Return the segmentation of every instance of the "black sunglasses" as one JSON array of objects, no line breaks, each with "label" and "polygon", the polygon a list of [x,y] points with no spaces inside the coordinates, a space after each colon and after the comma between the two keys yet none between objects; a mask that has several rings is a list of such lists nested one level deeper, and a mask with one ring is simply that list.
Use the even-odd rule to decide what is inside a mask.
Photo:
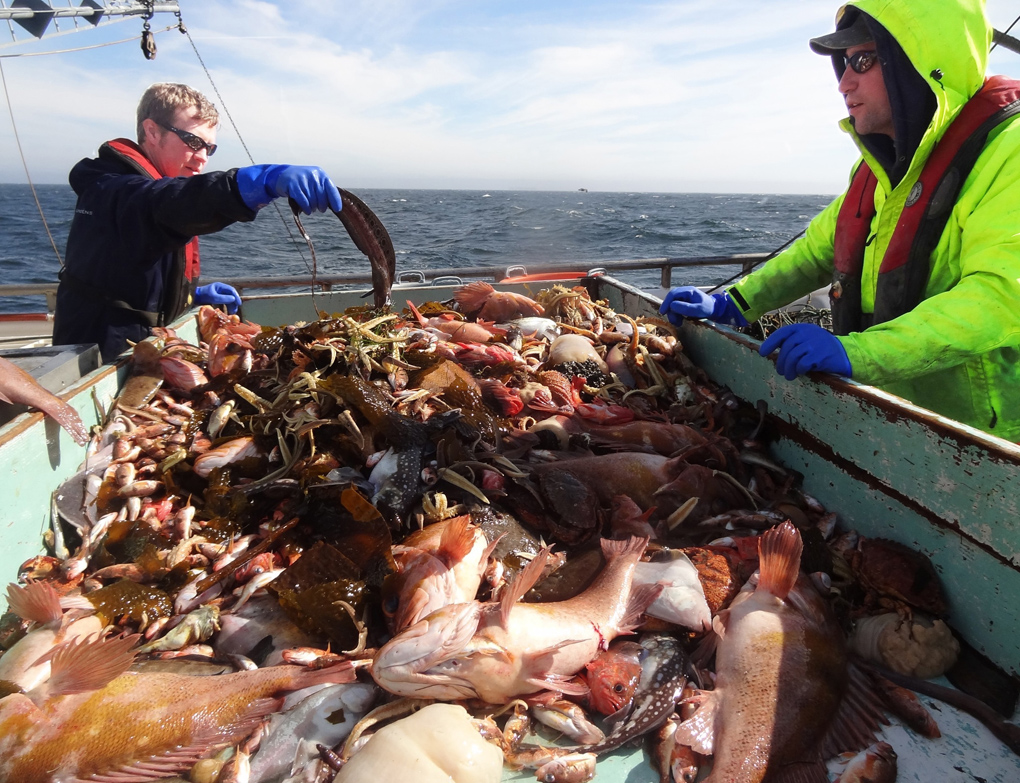
[{"label": "black sunglasses", "polygon": [[859,74],[863,74],[872,68],[879,60],[878,53],[874,50],[870,51],[860,51],[848,57],[844,54],[844,66],[848,66],[855,72]]},{"label": "black sunglasses", "polygon": [[177,135],[183,143],[196,152],[206,149],[210,157],[214,154],[218,146],[217,144],[210,144],[195,134],[170,126],[159,124],[165,129]]}]

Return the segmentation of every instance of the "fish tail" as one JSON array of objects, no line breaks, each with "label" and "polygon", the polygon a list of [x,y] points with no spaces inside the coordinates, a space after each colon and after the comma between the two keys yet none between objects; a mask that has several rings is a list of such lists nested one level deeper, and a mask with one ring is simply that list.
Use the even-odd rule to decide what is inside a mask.
[{"label": "fish tail", "polygon": [[602,552],[607,561],[611,561],[617,558],[631,556],[638,558],[642,555],[648,543],[649,538],[633,536],[625,540],[601,539],[601,544]]},{"label": "fish tail", "polygon": [[799,573],[803,544],[799,531],[787,520],[772,528],[762,535],[759,543],[760,575],[757,589],[764,590],[781,599],[785,599],[795,584]]},{"label": "fish tail", "polygon": [[470,313],[475,311],[481,309],[489,297],[494,293],[494,289],[492,285],[484,281],[474,281],[463,286],[457,290],[454,294],[455,299],[465,312]]}]

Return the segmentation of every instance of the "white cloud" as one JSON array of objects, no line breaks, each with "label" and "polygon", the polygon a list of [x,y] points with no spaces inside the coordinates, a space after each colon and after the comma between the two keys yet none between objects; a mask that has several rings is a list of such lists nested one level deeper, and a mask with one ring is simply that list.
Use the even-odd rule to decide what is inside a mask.
[{"label": "white cloud", "polygon": [[[835,125],[844,112],[829,65],[807,49],[807,38],[830,29],[836,5],[809,0],[688,0],[660,3],[567,0],[538,3],[465,0],[278,0],[181,0],[185,21],[245,142],[258,162],[318,163],[345,186],[588,188],[638,190],[745,190],[775,192],[835,192],[842,188],[856,151]],[[218,101],[187,39],[173,31],[159,35],[157,60],[145,62],[135,44],[59,56],[4,61],[15,116],[33,175],[39,181],[64,182],[68,168],[107,137],[132,134],[134,106],[143,88],[155,80],[187,81]],[[61,48],[126,37],[140,26],[137,21],[40,42],[36,49]],[[245,165],[247,158],[224,116],[217,166]],[[17,156],[0,155],[0,181],[24,181]],[[1001,29],[1013,20],[994,16],[1006,0],[989,0],[990,15]],[[9,124],[0,123],[0,147],[14,149]]]}]

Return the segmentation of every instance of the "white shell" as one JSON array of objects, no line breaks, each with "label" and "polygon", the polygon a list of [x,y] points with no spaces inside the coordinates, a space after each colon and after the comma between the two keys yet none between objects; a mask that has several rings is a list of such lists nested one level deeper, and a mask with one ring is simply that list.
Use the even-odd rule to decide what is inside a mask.
[{"label": "white shell", "polygon": [[867,660],[882,664],[899,673],[926,679],[941,676],[955,663],[959,653],[960,644],[943,621],[917,614],[910,620],[903,620],[896,612],[866,617],[858,620],[849,640],[851,650]]},{"label": "white shell", "polygon": [[335,778],[335,783],[380,783],[384,781],[410,781],[414,783],[499,783],[502,773],[503,755],[500,749],[484,740],[472,723],[466,709],[457,705],[435,702],[416,713],[381,728],[368,741],[342,768]]}]

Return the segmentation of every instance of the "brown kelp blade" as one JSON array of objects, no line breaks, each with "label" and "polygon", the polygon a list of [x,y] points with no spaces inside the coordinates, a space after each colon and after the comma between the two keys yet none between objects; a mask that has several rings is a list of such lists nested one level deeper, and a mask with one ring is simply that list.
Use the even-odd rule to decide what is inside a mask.
[{"label": "brown kelp blade", "polygon": [[371,264],[375,307],[380,308],[390,305],[390,292],[395,275],[395,254],[392,242],[386,229],[380,220],[362,200],[348,191],[340,189],[343,207],[340,212],[335,212],[345,227],[357,247],[367,256]]}]

